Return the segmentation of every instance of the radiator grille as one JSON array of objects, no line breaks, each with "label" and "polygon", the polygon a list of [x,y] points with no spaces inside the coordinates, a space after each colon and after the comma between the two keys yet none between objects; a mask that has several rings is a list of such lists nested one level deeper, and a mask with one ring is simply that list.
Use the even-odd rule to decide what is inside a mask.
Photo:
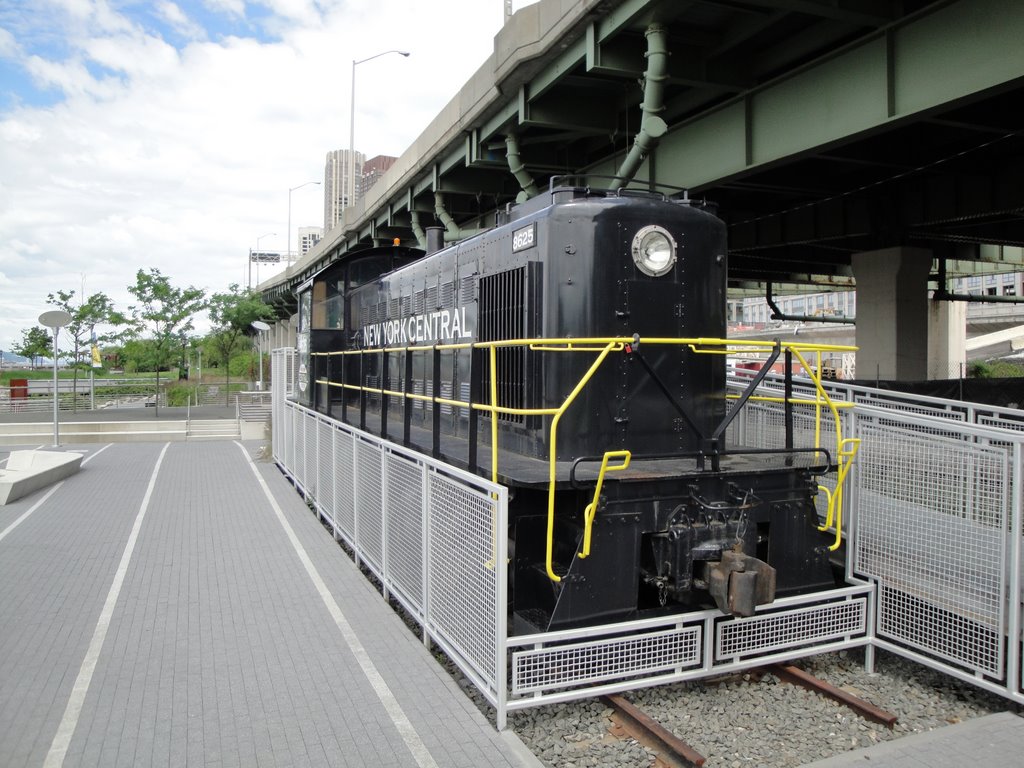
[{"label": "radiator grille", "polygon": [[[526,338],[527,334],[526,322],[527,312],[527,267],[515,269],[480,278],[480,322],[479,339],[484,342]],[[526,347],[510,347],[497,349],[497,404],[502,407],[515,408],[526,408]],[[485,360],[483,376],[484,382],[484,399],[488,400],[491,389],[489,361]],[[526,419],[522,416],[502,415],[498,419],[503,422],[522,423]]]}]

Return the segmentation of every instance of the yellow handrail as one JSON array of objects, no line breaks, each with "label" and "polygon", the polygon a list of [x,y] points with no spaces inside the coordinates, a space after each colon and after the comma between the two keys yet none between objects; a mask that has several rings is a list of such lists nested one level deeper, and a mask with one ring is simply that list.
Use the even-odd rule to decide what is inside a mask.
[{"label": "yellow handrail", "polygon": [[[498,416],[552,416],[549,434],[549,473],[546,569],[548,577],[556,583],[561,579],[553,570],[553,550],[557,463],[557,429],[561,418],[609,355],[636,341],[635,337],[584,337],[582,338],[518,339],[484,342],[465,342],[424,346],[400,346],[310,353],[314,356],[355,355],[408,352],[421,353],[475,349],[488,349],[490,376],[489,403],[476,403],[426,394],[417,394],[318,379],[317,383],[349,390],[371,393],[484,412],[491,416],[491,479],[498,481]],[[579,352],[597,354],[596,358],[563,402],[558,407],[516,408],[498,405],[498,369],[497,348],[525,347],[536,352]],[[842,486],[859,447],[859,441],[842,438],[839,408],[853,407],[850,403],[834,403],[823,388],[820,377],[821,353],[855,351],[856,347],[840,345],[823,345],[804,342],[784,342],[781,348],[791,350],[816,387],[816,398],[789,397],[790,403],[815,407],[815,448],[820,447],[820,425],[823,405],[831,412],[835,424],[837,452],[840,458],[837,486],[835,493],[826,490],[829,505],[828,522],[837,521],[837,531],[841,530],[842,510]],[[694,354],[766,354],[779,347],[776,341],[733,341],[717,338],[667,338],[655,337],[642,340],[646,346],[669,345],[689,348]],[[585,521],[584,542],[580,557],[589,556],[593,522],[606,472],[626,469],[632,455],[628,450],[605,452],[593,501],[584,512]],[[817,352],[818,369],[807,365],[804,352]],[[756,395],[748,399],[770,402],[785,402],[785,398]],[[623,457],[622,465],[608,466],[608,461]]]},{"label": "yellow handrail", "polygon": [[819,489],[825,491],[827,499],[827,512],[825,524],[818,527],[818,531],[825,531],[835,526],[835,540],[829,547],[829,551],[835,551],[841,544],[843,511],[842,502],[844,483],[852,465],[861,443],[860,438],[847,438],[841,441],[839,452],[839,469],[837,475],[836,487],[834,492],[830,492],[827,487],[819,485]]},{"label": "yellow handrail", "polygon": [[556,449],[557,429],[561,417],[599,368],[609,353],[613,351],[620,351],[623,347],[623,342],[611,339],[566,399],[553,417],[550,430],[548,511],[546,554],[545,567],[549,579],[554,582],[560,582],[561,578],[553,572],[553,549],[557,453]]},{"label": "yellow handrail", "polygon": [[[628,468],[631,458],[631,452],[627,450],[605,452],[598,475],[593,501],[587,506],[584,513],[585,525],[582,552],[577,556],[582,559],[590,555],[592,527],[596,513],[606,472],[624,470]],[[621,464],[609,466],[609,459],[623,459]]]}]

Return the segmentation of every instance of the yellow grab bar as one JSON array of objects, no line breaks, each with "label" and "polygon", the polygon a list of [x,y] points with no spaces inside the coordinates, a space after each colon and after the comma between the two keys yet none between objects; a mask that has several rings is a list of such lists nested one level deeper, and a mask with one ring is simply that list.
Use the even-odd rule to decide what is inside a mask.
[{"label": "yellow grab bar", "polygon": [[860,447],[861,440],[857,438],[846,438],[840,441],[839,452],[839,459],[840,467],[837,475],[836,488],[834,493],[829,492],[827,488],[819,485],[819,489],[825,491],[828,503],[827,514],[825,524],[819,527],[819,531],[825,531],[835,525],[835,540],[829,547],[829,551],[835,551],[841,545],[842,525],[842,495],[843,485]]},{"label": "yellow grab bar", "polygon": [[556,451],[557,430],[560,419],[601,366],[604,360],[613,350],[621,349],[621,344],[612,339],[600,353],[553,416],[549,431],[549,476],[547,532],[545,565],[548,578],[553,582],[560,582],[561,578],[553,571],[553,554],[554,544],[557,450]]},{"label": "yellow grab bar", "polygon": [[[606,472],[624,470],[628,468],[631,458],[631,452],[627,450],[609,451],[604,454],[598,476],[593,500],[586,508],[584,513],[585,527],[582,552],[577,557],[586,558],[590,553],[592,525],[595,517]],[[621,464],[609,466],[609,459],[623,459]]]}]

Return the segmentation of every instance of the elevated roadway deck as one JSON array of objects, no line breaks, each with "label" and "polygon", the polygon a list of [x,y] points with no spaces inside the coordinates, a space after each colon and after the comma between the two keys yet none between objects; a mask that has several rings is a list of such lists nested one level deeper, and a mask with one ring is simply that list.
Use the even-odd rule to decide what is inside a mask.
[{"label": "elevated roadway deck", "polygon": [[[443,222],[447,243],[494,225],[496,213],[518,198],[542,194],[553,175],[594,174],[605,178],[594,185],[615,188],[629,179],[689,189],[692,196],[713,200],[728,226],[730,291],[763,296],[769,281],[780,294],[800,286],[851,288],[855,254],[908,245],[929,251],[950,277],[984,271],[1009,272],[1024,269],[1022,211],[1024,59],[1017,53],[1024,26],[1024,5],[993,0],[912,0],[905,2],[794,0],[667,2],[660,0],[542,0],[517,11],[494,39],[493,53],[386,173],[308,255],[259,287],[284,320],[294,311],[293,289],[310,275],[345,253],[399,238],[403,245],[423,246],[422,228]],[[386,96],[393,104],[402,84],[388,83]]]}]

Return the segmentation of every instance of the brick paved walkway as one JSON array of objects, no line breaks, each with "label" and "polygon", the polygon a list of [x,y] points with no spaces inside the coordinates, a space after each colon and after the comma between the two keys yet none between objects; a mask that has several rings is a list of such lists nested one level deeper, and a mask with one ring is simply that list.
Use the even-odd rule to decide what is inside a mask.
[{"label": "brick paved walkway", "polygon": [[1024,764],[1024,719],[1009,712],[1003,712],[944,727],[935,731],[907,736],[809,764],[804,768],[856,768],[860,766],[875,768],[963,768],[967,766],[1007,768]]},{"label": "brick paved walkway", "polygon": [[247,454],[257,446],[226,442],[89,446],[79,475],[0,509],[0,765],[208,766],[538,766],[513,733],[498,734],[341,551],[270,461],[251,463]]}]

